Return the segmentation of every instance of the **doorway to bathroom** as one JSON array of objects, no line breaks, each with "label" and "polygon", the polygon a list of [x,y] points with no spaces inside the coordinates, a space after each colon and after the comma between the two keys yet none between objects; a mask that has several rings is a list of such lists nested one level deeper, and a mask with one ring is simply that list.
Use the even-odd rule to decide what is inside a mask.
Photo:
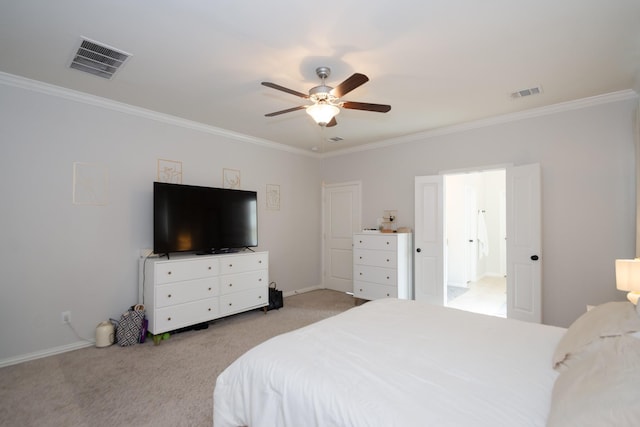
[{"label": "doorway to bathroom", "polygon": [[496,169],[444,175],[445,227],[445,261],[446,305],[463,310],[503,317],[507,317],[506,246],[506,169]]}]

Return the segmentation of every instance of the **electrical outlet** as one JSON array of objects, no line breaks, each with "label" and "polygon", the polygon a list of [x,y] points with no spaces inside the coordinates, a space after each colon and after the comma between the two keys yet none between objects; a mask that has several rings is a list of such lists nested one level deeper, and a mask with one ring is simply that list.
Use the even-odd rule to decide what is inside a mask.
[{"label": "electrical outlet", "polygon": [[71,312],[69,311],[65,311],[61,313],[61,322],[64,324],[69,324],[71,320]]}]

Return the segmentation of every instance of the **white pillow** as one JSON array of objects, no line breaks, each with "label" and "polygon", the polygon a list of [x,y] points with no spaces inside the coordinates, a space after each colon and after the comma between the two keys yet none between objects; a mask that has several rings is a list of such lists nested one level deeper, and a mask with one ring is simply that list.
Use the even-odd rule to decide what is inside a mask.
[{"label": "white pillow", "polygon": [[638,402],[638,384],[640,384],[640,340],[629,336],[603,338],[597,352],[590,353],[559,375],[554,385],[550,412],[547,423],[547,427],[633,426],[640,426],[640,406]]},{"label": "white pillow", "polygon": [[569,356],[575,356],[580,352],[586,349],[590,351],[597,350],[599,344],[593,342],[604,337],[618,336],[633,332],[640,331],[640,319],[634,305],[629,302],[610,302],[597,306],[580,316],[569,328],[565,333],[556,347],[553,357],[553,367],[557,369],[562,368],[562,364],[569,360]]}]

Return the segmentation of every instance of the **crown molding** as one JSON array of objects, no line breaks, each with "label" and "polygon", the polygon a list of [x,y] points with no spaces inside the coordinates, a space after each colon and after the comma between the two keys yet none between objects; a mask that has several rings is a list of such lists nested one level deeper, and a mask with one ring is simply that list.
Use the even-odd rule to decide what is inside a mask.
[{"label": "crown molding", "polygon": [[314,158],[326,158],[392,146],[407,143],[417,142],[441,136],[548,115],[610,103],[634,99],[638,100],[638,93],[631,89],[624,90],[531,109],[434,129],[354,147],[323,153],[311,152],[272,141],[243,134],[193,121],[127,104],[120,102],[54,85],[6,73],[0,71],[0,84],[11,86],[123,113],[206,133],[260,146]]},{"label": "crown molding", "polygon": [[0,71],[0,84],[19,88],[102,108],[122,113],[202,132],[264,147],[306,156],[319,158],[320,154],[311,152],[268,140],[254,137],[205,124],[154,111],[82,92],[6,73]]},{"label": "crown molding", "polygon": [[422,141],[440,136],[458,133],[481,128],[559,113],[591,107],[616,102],[630,100],[638,100],[638,94],[633,90],[629,89],[555,104],[478,120],[444,127],[380,141],[355,147],[325,153],[321,156],[324,158],[381,148],[407,143]]}]

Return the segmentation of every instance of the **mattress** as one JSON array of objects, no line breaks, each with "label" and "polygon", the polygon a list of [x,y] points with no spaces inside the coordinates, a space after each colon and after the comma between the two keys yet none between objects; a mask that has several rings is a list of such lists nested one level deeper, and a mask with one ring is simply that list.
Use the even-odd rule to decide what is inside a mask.
[{"label": "mattress", "polygon": [[383,299],[370,302],[314,324],[273,338],[248,351],[218,376],[214,392],[214,423],[215,427],[238,426],[386,426],[544,426],[549,412],[553,384],[558,374],[552,367],[552,353],[566,329],[471,313],[409,300]]}]

